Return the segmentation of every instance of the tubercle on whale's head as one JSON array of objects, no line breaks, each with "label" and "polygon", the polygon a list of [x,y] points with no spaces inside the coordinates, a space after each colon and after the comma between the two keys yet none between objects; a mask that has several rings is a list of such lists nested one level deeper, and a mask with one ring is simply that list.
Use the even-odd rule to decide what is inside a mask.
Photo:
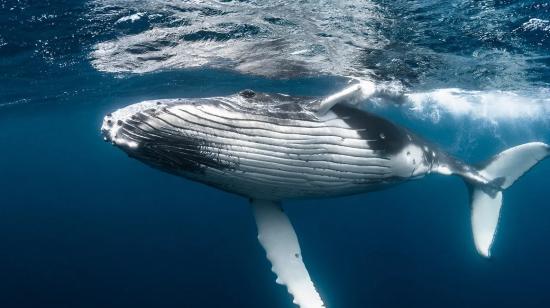
[{"label": "tubercle on whale's head", "polygon": [[139,142],[135,140],[131,140],[119,132],[133,117],[141,112],[148,110],[155,111],[163,106],[162,102],[158,101],[145,101],[124,107],[106,115],[103,120],[101,128],[101,133],[105,141],[110,143],[123,149],[135,149],[139,146]]},{"label": "tubercle on whale's head", "polygon": [[118,133],[120,129],[121,129],[125,122],[121,119],[117,119],[117,117],[112,114],[109,114],[104,117],[103,122],[101,128],[101,132],[103,136],[104,141],[112,143],[112,144],[122,148],[134,149],[138,147],[139,144],[135,141],[126,139],[127,138],[120,137]]}]

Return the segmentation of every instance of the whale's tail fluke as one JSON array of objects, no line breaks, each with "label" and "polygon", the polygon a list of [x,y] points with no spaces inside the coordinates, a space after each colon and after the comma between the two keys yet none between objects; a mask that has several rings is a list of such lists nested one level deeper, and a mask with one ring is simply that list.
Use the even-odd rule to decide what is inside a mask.
[{"label": "whale's tail fluke", "polygon": [[465,179],[470,189],[471,205],[471,218],[472,228],[475,244],[478,251],[484,257],[490,257],[490,251],[497,228],[502,202],[502,191],[508,188],[520,177],[532,167],[540,161],[550,155],[550,147],[546,144],[538,142],[534,142],[517,146],[506,150],[493,157],[489,161],[479,168],[478,173],[490,182],[486,184],[477,183],[467,178]]}]

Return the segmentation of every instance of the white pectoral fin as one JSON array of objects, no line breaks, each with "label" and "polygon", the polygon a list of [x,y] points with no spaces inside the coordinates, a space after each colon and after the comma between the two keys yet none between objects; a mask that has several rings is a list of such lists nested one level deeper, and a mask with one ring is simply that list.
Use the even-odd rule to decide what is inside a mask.
[{"label": "white pectoral fin", "polygon": [[326,97],[318,102],[316,113],[321,116],[327,113],[331,108],[340,103],[345,102],[352,103],[369,98],[376,92],[376,88],[375,84],[369,81],[364,80],[360,80],[359,82],[345,88],[338,92]]},{"label": "white pectoral fin", "polygon": [[279,202],[253,199],[251,201],[258,230],[258,238],[260,243],[266,251],[267,257],[272,264],[272,270],[277,276],[276,282],[286,286],[289,292],[294,298],[294,303],[303,308],[320,308],[325,307],[315,287],[303,262],[300,248],[297,236],[291,223],[285,213],[283,212]]}]

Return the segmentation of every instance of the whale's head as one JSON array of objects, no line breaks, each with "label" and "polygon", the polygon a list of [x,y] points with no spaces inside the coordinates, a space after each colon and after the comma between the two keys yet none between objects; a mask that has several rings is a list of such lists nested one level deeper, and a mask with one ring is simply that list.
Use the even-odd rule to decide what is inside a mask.
[{"label": "whale's head", "polygon": [[144,112],[148,112],[150,114],[156,112],[162,105],[162,103],[153,101],[145,101],[122,108],[106,115],[103,120],[101,128],[101,132],[105,141],[110,143],[124,150],[130,151],[136,148],[145,141],[146,136],[138,134],[140,127],[140,120],[143,116]]},{"label": "whale's head", "polygon": [[233,165],[232,159],[220,156],[223,145],[214,141],[208,131],[208,127],[204,125],[197,125],[194,114],[201,106],[200,102],[188,100],[157,100],[141,102],[119,109],[105,116],[101,128],[101,132],[105,141],[110,143],[124,151],[130,156],[156,168],[179,175],[184,175],[203,173],[207,168],[225,171]]}]

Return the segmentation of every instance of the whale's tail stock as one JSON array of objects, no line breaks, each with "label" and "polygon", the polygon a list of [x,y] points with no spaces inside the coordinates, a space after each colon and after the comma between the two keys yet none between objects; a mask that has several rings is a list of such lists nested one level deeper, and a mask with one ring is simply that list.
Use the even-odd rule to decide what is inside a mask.
[{"label": "whale's tail stock", "polygon": [[[476,176],[472,177],[472,173],[466,174],[460,174],[468,185],[470,193],[471,207],[471,222],[474,239],[477,251],[484,257],[490,257],[490,252],[497,228],[503,196],[502,192],[509,187],[521,176],[539,162],[550,155],[550,146],[540,142],[533,142],[524,144],[510,148],[498,154],[482,165],[478,168]],[[477,176],[481,176],[485,181],[477,179]]]},{"label": "whale's tail stock", "polygon": [[[471,208],[471,222],[476,248],[481,255],[488,258],[497,228],[502,202],[502,192],[509,187],[520,177],[532,167],[550,155],[550,146],[541,142],[532,142],[510,148],[500,153],[478,168],[473,167],[451,159],[449,164],[443,164],[436,168],[437,172],[448,175],[457,174],[464,179],[470,190]],[[384,98],[388,101],[400,102],[406,97],[401,93],[392,91],[378,86],[372,82],[364,80],[358,82],[320,101],[319,100],[318,113],[322,114],[341,101],[346,101],[353,104],[368,99]]]}]

